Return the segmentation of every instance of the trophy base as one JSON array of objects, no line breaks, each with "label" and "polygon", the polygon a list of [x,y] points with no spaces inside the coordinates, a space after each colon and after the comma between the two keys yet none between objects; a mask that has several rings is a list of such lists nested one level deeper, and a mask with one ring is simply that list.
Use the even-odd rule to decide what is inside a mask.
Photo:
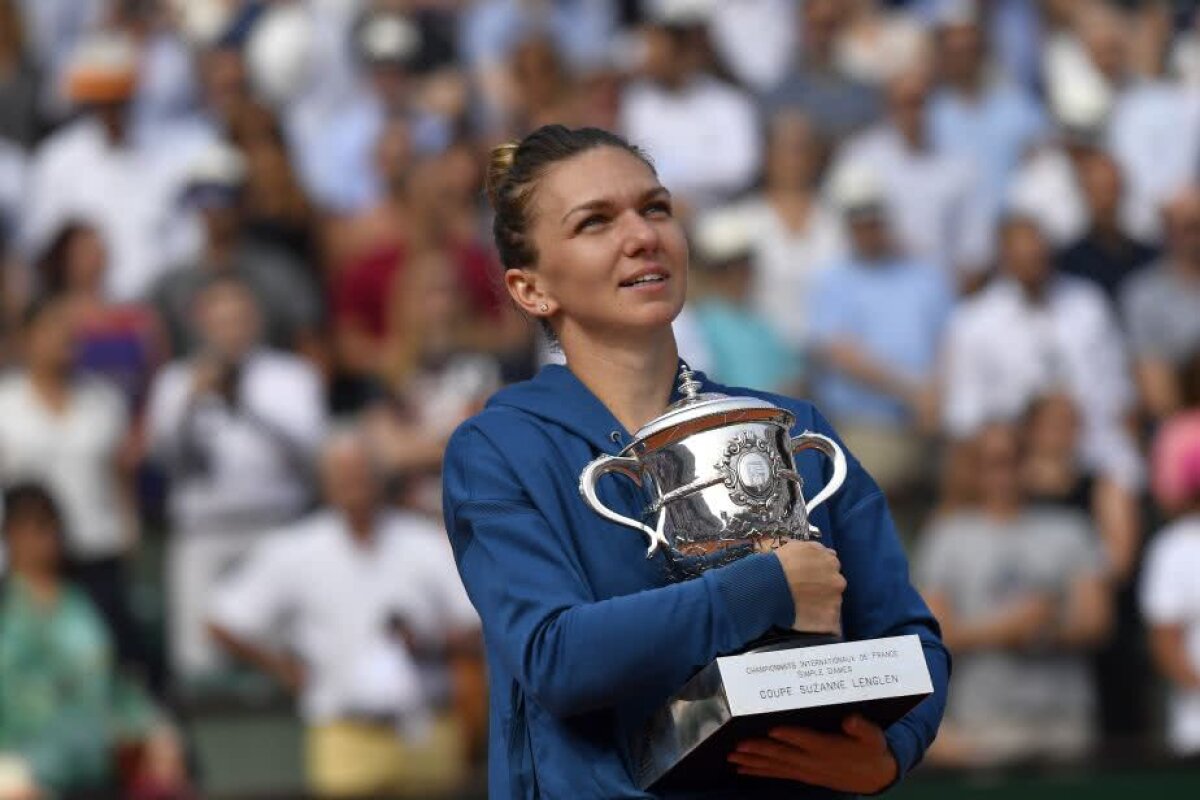
[{"label": "trophy base", "polygon": [[[682,791],[718,788],[758,779],[739,777],[726,757],[743,739],[762,737],[779,725],[792,725],[824,731],[838,731],[846,716],[856,713],[886,728],[932,692],[932,685],[918,636],[912,635],[856,642],[839,642],[805,647],[794,635],[767,644],[754,652],[719,658],[695,675],[648,723],[633,745],[637,782],[644,791]],[[801,634],[802,641],[813,636]]]}]

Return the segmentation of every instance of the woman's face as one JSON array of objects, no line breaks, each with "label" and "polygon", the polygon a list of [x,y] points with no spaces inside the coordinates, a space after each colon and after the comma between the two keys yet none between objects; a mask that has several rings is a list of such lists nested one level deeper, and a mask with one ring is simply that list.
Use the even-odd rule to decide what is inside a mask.
[{"label": "woman's face", "polygon": [[811,187],[819,170],[820,159],[819,146],[810,123],[802,114],[786,110],[773,119],[770,126],[767,157],[769,184],[783,188],[804,189]]},{"label": "woman's face", "polygon": [[35,369],[65,372],[73,366],[77,352],[77,309],[74,304],[63,301],[44,309],[28,328],[25,353],[27,365]]},{"label": "woman's face", "polygon": [[81,228],[70,240],[66,249],[66,275],[69,288],[85,291],[89,293],[97,293],[103,290],[103,281],[107,265],[107,255],[104,243],[98,232],[91,228]]},{"label": "woman's face", "polygon": [[8,524],[5,537],[9,552],[9,558],[15,570],[34,572],[41,574],[57,570],[62,556],[56,523],[46,515],[34,512],[22,514]]},{"label": "woman's face", "polygon": [[684,305],[687,285],[688,251],[683,229],[674,216],[670,196],[646,164],[634,155],[616,147],[599,146],[554,165],[538,180],[531,203],[529,231],[537,254],[537,263],[529,270],[509,270],[505,277],[516,301],[529,313],[548,318],[560,335],[569,325],[586,332],[622,336],[657,330],[669,325]]}]

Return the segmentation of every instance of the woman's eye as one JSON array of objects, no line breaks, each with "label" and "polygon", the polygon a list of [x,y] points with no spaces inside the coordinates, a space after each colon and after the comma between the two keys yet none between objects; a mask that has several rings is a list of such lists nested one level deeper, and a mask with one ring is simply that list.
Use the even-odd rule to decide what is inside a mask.
[{"label": "woman's eye", "polygon": [[583,231],[600,227],[606,220],[602,215],[594,214],[581,221],[577,228],[577,231]]},{"label": "woman's eye", "polygon": [[671,204],[666,201],[659,201],[650,204],[646,207],[644,212],[646,215],[665,216],[670,216],[672,212]]}]

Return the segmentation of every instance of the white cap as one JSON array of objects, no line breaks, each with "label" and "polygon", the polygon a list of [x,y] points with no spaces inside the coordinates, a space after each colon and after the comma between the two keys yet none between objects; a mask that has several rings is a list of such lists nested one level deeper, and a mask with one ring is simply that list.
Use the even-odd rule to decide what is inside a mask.
[{"label": "white cap", "polygon": [[885,205],[887,198],[883,184],[873,170],[861,163],[846,163],[837,168],[828,180],[826,190],[830,203],[844,214],[871,208],[880,208]]},{"label": "white cap", "polygon": [[1066,130],[1081,133],[1099,133],[1103,128],[1113,103],[1112,91],[1104,80],[1097,75],[1067,70],[1051,84],[1049,93],[1051,109],[1060,126]]},{"label": "white cap", "polygon": [[744,213],[732,208],[720,208],[708,212],[698,217],[693,227],[692,239],[701,260],[708,264],[721,264],[747,255],[753,247],[753,233],[750,221]]},{"label": "white cap", "polygon": [[187,173],[187,185],[220,186],[234,188],[239,187],[244,183],[246,175],[245,159],[239,150],[226,142],[218,140],[205,148],[189,166]]},{"label": "white cap", "polygon": [[302,92],[308,81],[312,66],[315,34],[309,13],[303,5],[275,5],[261,15],[252,28],[245,50],[246,65],[252,85],[265,101],[274,106],[284,106]]},{"label": "white cap", "polygon": [[647,10],[647,17],[651,22],[661,25],[707,25],[711,18],[715,7],[715,0],[649,0]]},{"label": "white cap", "polygon": [[226,32],[233,21],[235,13],[235,3],[230,0],[172,0],[172,5],[179,21],[180,30],[189,43],[195,46],[204,47],[212,45]]},{"label": "white cap", "polygon": [[361,54],[368,61],[407,62],[419,53],[422,43],[422,37],[418,28],[404,15],[391,12],[369,14],[358,33],[358,43]]}]

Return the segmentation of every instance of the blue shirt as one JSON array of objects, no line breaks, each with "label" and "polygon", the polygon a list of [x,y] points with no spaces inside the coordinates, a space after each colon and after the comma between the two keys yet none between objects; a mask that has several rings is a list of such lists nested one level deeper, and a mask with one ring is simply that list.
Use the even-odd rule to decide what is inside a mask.
[{"label": "blue shirt", "polygon": [[[754,555],[681,583],[669,583],[662,554],[647,560],[644,536],[597,516],[579,497],[579,473],[599,453],[617,454],[631,439],[612,413],[564,366],[550,365],[531,380],[504,389],[453,434],[444,458],[444,508],[446,525],[463,583],[483,622],[490,681],[489,797],[493,800],[524,798],[649,798],[633,780],[627,740],[694,672],[721,654],[736,651],[775,626],[790,627],[796,612],[779,559],[769,554]],[[935,621],[907,578],[907,563],[880,490],[849,453],[849,474],[841,490],[812,514],[839,557],[849,585],[843,601],[843,629],[849,640],[916,633],[923,644],[936,692],[886,731],[902,775],[917,763],[934,736],[944,708],[950,662]],[[796,432],[808,429],[836,435],[809,403],[710,383],[701,376],[704,390],[763,397],[796,413]],[[637,517],[649,497],[632,481],[614,476],[599,484],[600,499],[617,513]],[[808,787],[754,784],[755,797],[821,798],[841,795]],[[826,459],[804,451],[796,461],[807,487],[823,485],[830,478]]]},{"label": "blue shirt", "polygon": [[[919,262],[897,259],[877,264],[848,261],[817,276],[808,307],[811,337],[815,346],[841,341],[853,342],[876,361],[909,378],[932,381],[940,336],[953,305],[953,295],[944,271]],[[819,404],[835,419],[900,425],[908,421],[908,411],[900,401],[827,367],[814,371],[813,388]]]},{"label": "blue shirt", "polygon": [[986,202],[994,214],[1002,210],[1008,185],[1023,155],[1047,130],[1047,122],[1040,106],[1026,91],[1011,83],[996,83],[986,88],[978,98],[968,98],[955,91],[943,89],[933,95],[928,108],[929,132],[934,149],[941,153],[967,157],[975,164],[981,182],[987,193]]},{"label": "blue shirt", "polygon": [[763,318],[749,310],[722,299],[713,297],[704,299],[695,305],[696,317],[711,355],[711,372],[722,382],[768,390],[781,390],[800,376],[800,355],[786,347],[777,333]]}]

